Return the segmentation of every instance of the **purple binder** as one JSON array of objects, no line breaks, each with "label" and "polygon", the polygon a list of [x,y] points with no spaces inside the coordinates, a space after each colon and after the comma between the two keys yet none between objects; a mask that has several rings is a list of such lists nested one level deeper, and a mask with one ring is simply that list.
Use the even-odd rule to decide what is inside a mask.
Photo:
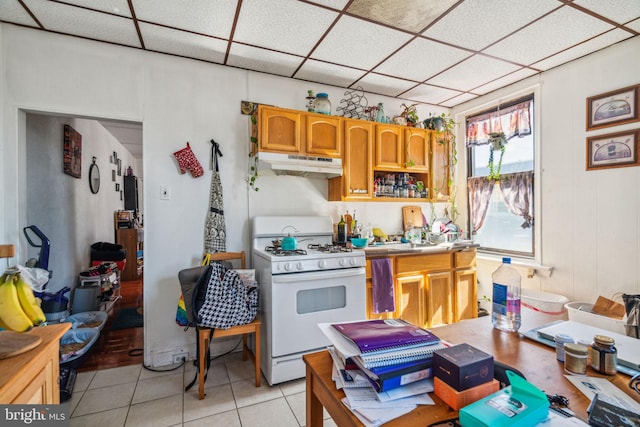
[{"label": "purple binder", "polygon": [[344,336],[355,343],[359,348],[362,353],[382,352],[400,349],[404,347],[439,344],[440,339],[430,331],[419,327],[401,319],[377,319],[364,321],[348,323],[332,324],[332,326]]}]

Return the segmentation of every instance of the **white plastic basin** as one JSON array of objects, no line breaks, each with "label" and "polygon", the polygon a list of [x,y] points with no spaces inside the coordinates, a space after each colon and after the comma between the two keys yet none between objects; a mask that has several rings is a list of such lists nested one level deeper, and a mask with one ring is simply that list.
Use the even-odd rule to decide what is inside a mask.
[{"label": "white plastic basin", "polygon": [[530,309],[552,315],[562,315],[565,311],[565,304],[570,301],[567,297],[557,294],[528,289],[522,289],[521,300],[522,305]]}]

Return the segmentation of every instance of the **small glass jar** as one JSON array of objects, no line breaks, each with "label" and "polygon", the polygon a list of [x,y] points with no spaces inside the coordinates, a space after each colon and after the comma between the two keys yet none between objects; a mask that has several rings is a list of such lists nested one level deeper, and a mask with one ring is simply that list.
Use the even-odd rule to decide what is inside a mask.
[{"label": "small glass jar", "polygon": [[588,348],[580,344],[572,343],[564,343],[564,357],[565,355],[564,366],[565,372],[576,375],[586,375],[587,367],[587,358]]},{"label": "small glass jar", "polygon": [[615,375],[617,372],[617,350],[615,346],[615,340],[609,336],[601,335],[595,335],[590,349],[591,357],[590,365],[592,369],[603,374],[610,375]]},{"label": "small glass jar", "polygon": [[570,336],[566,334],[558,334],[554,336],[556,351],[556,357],[558,361],[563,362],[565,361],[565,357],[564,346],[565,343],[574,343],[574,339]]},{"label": "small glass jar", "polygon": [[314,102],[315,112],[317,113],[329,115],[331,114],[331,103],[328,97],[328,93],[318,93]]}]

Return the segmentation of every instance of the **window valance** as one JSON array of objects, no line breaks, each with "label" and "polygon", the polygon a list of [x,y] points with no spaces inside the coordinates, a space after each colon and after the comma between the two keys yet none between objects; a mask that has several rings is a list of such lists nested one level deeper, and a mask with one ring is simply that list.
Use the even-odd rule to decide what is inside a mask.
[{"label": "window valance", "polygon": [[474,116],[468,118],[466,128],[466,140],[467,146],[480,145],[488,144],[490,141],[491,134],[504,133],[507,141],[517,135],[522,136],[531,134],[531,127],[530,110],[531,100],[529,99],[509,106],[505,108],[499,108],[493,111],[484,113]]}]

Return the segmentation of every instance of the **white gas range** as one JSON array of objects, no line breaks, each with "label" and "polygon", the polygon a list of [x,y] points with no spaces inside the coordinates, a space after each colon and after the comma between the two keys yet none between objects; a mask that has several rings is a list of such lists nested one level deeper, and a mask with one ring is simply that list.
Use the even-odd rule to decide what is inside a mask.
[{"label": "white gas range", "polygon": [[[365,279],[365,251],[332,245],[333,223],[330,217],[320,216],[260,216],[253,219],[253,263],[260,289],[260,305],[262,314],[261,363],[263,373],[270,385],[305,377],[305,369],[301,355],[326,348],[330,343],[318,327],[318,323],[360,320],[366,318]],[[283,251],[274,243],[291,233],[298,243],[295,251]]]}]

